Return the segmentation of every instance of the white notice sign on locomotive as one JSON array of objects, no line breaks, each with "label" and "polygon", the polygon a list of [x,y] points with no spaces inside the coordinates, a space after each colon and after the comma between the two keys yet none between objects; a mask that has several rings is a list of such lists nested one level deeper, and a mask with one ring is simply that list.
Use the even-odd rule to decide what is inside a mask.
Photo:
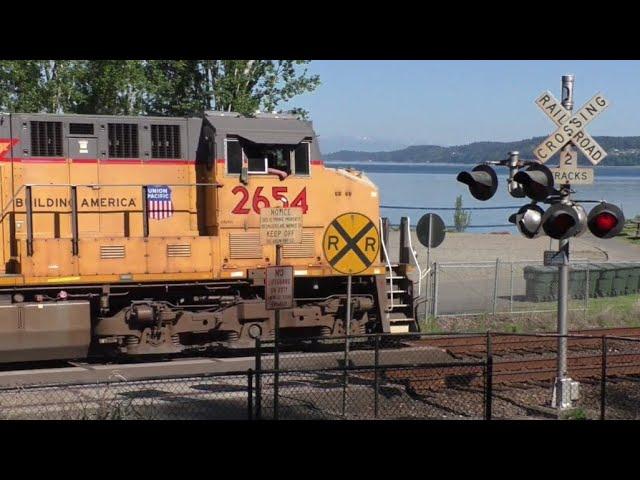
[{"label": "white notice sign on locomotive", "polygon": [[270,267],[266,267],[265,278],[265,301],[267,310],[274,310],[293,307],[293,289],[294,271],[292,266],[274,266]]},{"label": "white notice sign on locomotive", "polygon": [[303,219],[302,209],[298,208],[263,208],[260,212],[260,241],[261,245],[272,245],[293,244],[302,242],[302,225]]}]

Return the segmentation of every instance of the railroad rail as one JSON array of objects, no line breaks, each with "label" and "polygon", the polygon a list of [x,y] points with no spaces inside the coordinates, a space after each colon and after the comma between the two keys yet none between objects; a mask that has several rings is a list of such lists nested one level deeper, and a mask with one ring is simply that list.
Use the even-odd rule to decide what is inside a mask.
[{"label": "railroad rail", "polygon": [[[491,332],[491,350],[493,355],[502,356],[514,354],[520,354],[554,352],[557,345],[557,336],[553,334],[536,333],[508,334],[497,332]],[[482,333],[477,335],[466,335],[432,338],[428,337],[408,342],[411,346],[428,346],[442,348],[452,355],[475,357],[484,357],[487,352],[487,335]],[[570,350],[580,350],[599,349],[601,345],[601,337],[606,336],[611,337],[640,338],[640,328],[632,327],[624,327],[622,328],[608,328],[576,330],[569,332],[568,344]]]},{"label": "railroad rail", "polygon": [[[482,386],[484,381],[484,366],[476,364],[462,364],[458,366],[444,365],[426,369],[406,369],[388,370],[384,373],[387,379],[404,383],[407,388],[414,393],[418,394],[425,391],[442,389],[452,384],[471,386]],[[556,359],[527,359],[498,361],[493,364],[493,385],[539,381],[552,381],[556,374]],[[580,356],[568,358],[568,366],[572,379],[581,380],[599,378],[602,372],[601,355]],[[640,353],[620,353],[607,355],[607,376],[640,375]]]},{"label": "railroad rail", "polygon": [[[65,364],[47,365],[21,364],[0,372],[0,387],[53,383],[68,383],[88,381],[101,382],[118,378],[129,381],[144,378],[162,378],[167,376],[246,372],[249,368],[256,369],[255,356],[243,356],[221,357],[205,356],[150,362],[105,363],[69,362]],[[447,377],[459,380],[465,376],[482,375],[479,359],[486,356],[486,334],[449,336],[431,335],[420,338],[388,336],[380,337],[389,340],[389,344],[380,343],[378,364],[383,370],[393,364],[405,364],[409,367],[421,364],[434,364],[427,370],[410,370],[417,382],[424,381],[426,385],[437,376],[441,381]],[[555,351],[557,338],[551,334],[510,334],[492,333],[492,353],[498,360],[494,361],[495,382],[517,381],[518,378],[547,379],[555,373]],[[608,328],[572,331],[568,342],[570,351],[581,351],[587,355],[569,358],[569,368],[579,368],[582,375],[598,375],[600,370],[600,354],[593,354],[601,348],[601,336],[606,335],[613,338],[640,338],[640,328]],[[310,370],[339,367],[344,357],[340,342],[310,351],[308,348],[281,352],[281,370],[302,368]],[[374,366],[376,352],[366,342],[358,349],[354,343],[349,356],[350,364],[361,367]],[[640,372],[640,359],[630,355],[628,365],[611,363],[611,374],[633,375]],[[262,369],[270,369],[273,362],[273,353],[266,348],[261,354]],[[405,380],[408,374],[389,369],[390,378]],[[531,354],[550,353],[546,358],[507,358]],[[465,359],[475,362],[475,367],[465,366]],[[616,353],[610,353],[610,362],[616,362]],[[640,356],[640,340],[636,352]],[[438,364],[449,365],[440,369]],[[638,369],[633,364],[637,359]],[[455,361],[457,366],[449,366]]]}]

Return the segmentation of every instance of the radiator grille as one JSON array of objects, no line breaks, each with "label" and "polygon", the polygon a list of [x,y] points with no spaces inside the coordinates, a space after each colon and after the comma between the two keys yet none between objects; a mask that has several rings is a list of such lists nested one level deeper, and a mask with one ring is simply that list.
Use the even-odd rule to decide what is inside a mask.
[{"label": "radiator grille", "polygon": [[121,259],[125,257],[125,245],[101,245],[100,248],[100,259]]},{"label": "radiator grille", "polygon": [[191,257],[191,244],[167,244],[167,257]]},{"label": "radiator grille", "polygon": [[31,152],[32,156],[63,156],[62,135],[62,122],[30,121],[31,131]]},{"label": "radiator grille", "polygon": [[283,245],[282,252],[284,258],[303,258],[315,256],[315,237],[314,232],[303,232],[302,237],[302,242],[299,244],[291,244]]},{"label": "radiator grille", "polygon": [[152,151],[152,158],[181,158],[180,145],[180,129],[178,125],[151,125]]},{"label": "radiator grille", "polygon": [[230,247],[230,258],[235,259],[249,259],[262,258],[262,247],[260,244],[260,237],[259,233],[230,233],[229,239]]},{"label": "radiator grille", "polygon": [[126,124],[122,123],[114,124],[109,123],[108,126],[109,148],[109,157],[116,158],[135,158],[139,156],[138,141],[138,124]]},{"label": "radiator grille", "polygon": [[89,123],[69,123],[69,135],[94,135],[94,125]]}]

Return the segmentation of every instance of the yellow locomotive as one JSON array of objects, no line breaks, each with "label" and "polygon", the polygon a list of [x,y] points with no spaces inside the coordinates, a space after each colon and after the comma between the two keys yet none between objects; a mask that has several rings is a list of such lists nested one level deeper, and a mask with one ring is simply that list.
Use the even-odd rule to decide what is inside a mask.
[{"label": "yellow locomotive", "polygon": [[[282,336],[344,335],[346,276],[337,274],[323,255],[323,236],[331,221],[343,213],[357,212],[376,222],[376,237],[380,228],[378,188],[362,173],[348,169],[335,169],[324,166],[312,124],[287,115],[259,114],[250,118],[231,112],[207,112],[200,118],[139,117],[37,114],[0,114],[0,184],[2,241],[0,283],[0,362],[80,357],[95,354],[164,354],[215,347],[247,347],[257,338],[273,338],[274,314],[264,308],[264,268],[275,263],[275,246],[260,244],[260,209],[286,205],[303,211],[303,242],[282,246],[283,263],[295,267],[295,307],[281,312]],[[370,267],[354,276],[351,332],[414,331],[411,284],[401,267],[393,267],[379,255]]]}]

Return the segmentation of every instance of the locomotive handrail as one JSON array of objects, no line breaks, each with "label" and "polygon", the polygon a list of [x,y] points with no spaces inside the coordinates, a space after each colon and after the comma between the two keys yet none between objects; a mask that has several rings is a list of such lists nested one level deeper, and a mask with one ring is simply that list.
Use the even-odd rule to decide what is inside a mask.
[{"label": "locomotive handrail", "polygon": [[[8,208],[11,204],[15,205],[15,201],[24,188],[25,192],[25,200],[26,228],[27,232],[26,245],[27,256],[33,256],[34,251],[33,246],[33,216],[32,193],[33,187],[64,187],[70,190],[71,210],[72,252],[75,257],[79,254],[78,210],[77,205],[77,187],[89,187],[95,189],[99,189],[103,187],[128,187],[126,188],[138,187],[142,189],[141,200],[143,215],[143,235],[145,238],[149,236],[147,189],[150,184],[107,184],[101,183],[99,184],[22,184],[14,194],[2,211],[0,218],[0,223],[2,223],[7,215],[15,211]],[[215,183],[197,183],[177,184],[162,184],[173,187],[193,187],[204,186],[221,187],[223,184]],[[11,245],[13,245],[15,238],[11,237]]]},{"label": "locomotive handrail", "polygon": [[[387,250],[384,240],[384,235],[381,235],[381,243],[383,248],[385,260],[389,274],[391,298],[390,297],[391,306],[387,307],[387,311],[391,311],[395,307],[394,303],[393,274],[393,270],[392,266]],[[380,218],[380,232],[382,232],[384,227],[382,222],[382,218]],[[385,283],[386,281],[386,273],[385,275]]]},{"label": "locomotive handrail", "polygon": [[423,274],[412,245],[411,233],[410,224],[410,217],[407,217],[407,231],[409,246],[410,250],[416,266],[418,270],[418,297],[422,296],[421,295],[421,287],[422,279],[424,278]]},{"label": "locomotive handrail", "polygon": [[[7,212],[10,206],[15,203],[15,201],[22,191],[27,187],[89,187],[93,188],[108,187],[140,187],[147,186],[150,184],[22,184],[3,208],[0,218],[0,222],[4,221],[5,216],[11,212]],[[199,183],[177,184],[162,184],[164,185],[174,187],[212,186],[220,188],[223,184],[215,182],[213,183]]]}]

